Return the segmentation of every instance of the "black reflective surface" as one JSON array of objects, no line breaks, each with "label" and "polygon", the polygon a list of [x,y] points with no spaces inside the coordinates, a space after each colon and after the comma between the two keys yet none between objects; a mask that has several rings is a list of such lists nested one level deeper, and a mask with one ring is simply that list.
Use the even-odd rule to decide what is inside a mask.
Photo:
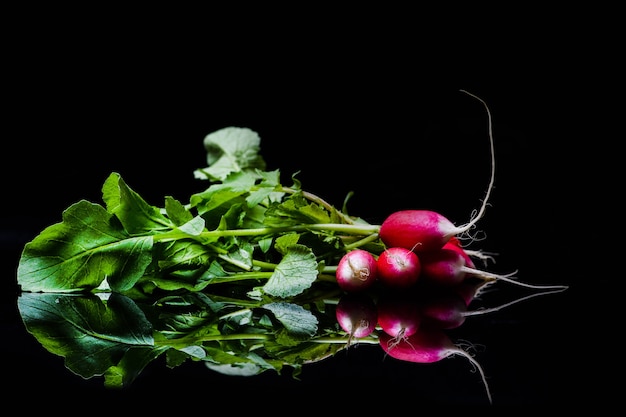
[{"label": "black reflective surface", "polygon": [[[610,327],[614,308],[605,288],[619,276],[594,270],[587,261],[595,258],[609,222],[599,208],[612,205],[611,197],[598,188],[598,178],[611,178],[613,155],[607,148],[611,131],[601,121],[615,113],[599,99],[605,88],[583,84],[578,92],[553,69],[532,78],[500,81],[485,77],[445,77],[433,84],[415,80],[413,67],[367,73],[367,84],[350,77],[361,65],[344,61],[337,74],[323,69],[266,77],[226,66],[211,72],[144,77],[149,64],[136,62],[129,70],[104,77],[88,71],[69,75],[64,64],[28,81],[23,90],[12,93],[15,100],[8,116],[14,128],[4,141],[3,200],[0,219],[2,252],[2,307],[0,352],[6,364],[4,396],[36,392],[38,397],[73,395],[96,402],[117,399],[132,401],[149,398],[196,402],[203,394],[215,400],[233,392],[248,398],[302,398],[317,403],[340,394],[348,408],[345,390],[389,406],[392,412],[407,397],[419,404],[487,405],[484,387],[468,360],[457,356],[429,365],[405,363],[387,358],[378,346],[361,345],[304,368],[299,380],[269,372],[255,377],[232,377],[216,373],[195,362],[169,370],[160,359],[149,365],[129,389],[121,391],[104,390],[101,379],[84,380],[65,369],[62,358],[50,354],[26,331],[17,311],[16,268],[22,246],[48,225],[59,221],[63,209],[82,198],[100,203],[100,186],[110,171],[120,172],[131,187],[157,206],[167,194],[183,200],[206,185],[193,178],[193,170],[206,164],[202,140],[207,133],[226,126],[250,127],[260,133],[262,153],[269,166],[281,170],[285,178],[298,170],[303,186],[339,206],[348,192],[355,191],[349,203],[351,213],[378,223],[394,210],[422,207],[441,211],[456,223],[465,223],[484,195],[489,175],[489,151],[484,108],[458,91],[461,87],[485,99],[493,113],[496,156],[496,186],[485,218],[478,224],[486,238],[473,246],[498,254],[489,269],[502,274],[517,270],[521,280],[534,283],[570,285],[568,291],[527,300],[493,313],[468,318],[455,335],[479,347],[475,357],[487,375],[495,405],[536,405],[607,404],[615,401],[616,390],[603,375],[613,374],[620,360],[619,327]],[[498,305],[520,296],[524,290],[501,283],[483,299],[486,305]],[[590,216],[596,223],[582,222],[581,216]]]}]

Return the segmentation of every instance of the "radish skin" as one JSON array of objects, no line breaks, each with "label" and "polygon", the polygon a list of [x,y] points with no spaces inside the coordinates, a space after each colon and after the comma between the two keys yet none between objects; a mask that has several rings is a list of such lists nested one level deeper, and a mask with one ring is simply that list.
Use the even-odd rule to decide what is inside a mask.
[{"label": "radish skin", "polygon": [[443,245],[442,249],[450,249],[456,251],[462,255],[465,261],[465,265],[471,268],[475,268],[475,264],[470,256],[462,246],[458,242],[458,238],[457,240],[454,236],[453,240],[449,241]]},{"label": "radish skin", "polygon": [[377,262],[378,280],[384,285],[389,288],[394,288],[399,289],[412,287],[418,282],[421,270],[421,264],[417,255],[410,250],[400,247],[392,247],[383,251],[379,256]]},{"label": "radish skin", "polygon": [[379,233],[379,237],[387,247],[400,247],[417,252],[426,251],[441,248],[449,239],[457,234],[459,229],[450,221],[442,215],[432,210],[421,210],[415,209],[397,211],[391,214],[382,222]]},{"label": "radish skin", "polygon": [[341,289],[349,292],[356,291],[363,291],[373,286],[377,279],[377,261],[373,254],[368,251],[360,249],[355,249],[344,254],[338,263],[335,273],[337,282]]},{"label": "radish skin", "polygon": [[402,340],[397,340],[385,333],[381,333],[379,337],[379,344],[387,355],[400,360],[417,363],[433,363],[448,357],[456,355],[465,357],[479,372],[488,397],[489,403],[493,404],[491,393],[486,378],[485,374],[480,364],[475,360],[471,354],[460,347],[454,344],[444,330],[432,327],[422,326],[416,333]]},{"label": "radish skin", "polygon": [[422,276],[423,280],[439,285],[450,286],[455,286],[463,283],[467,275],[465,257],[455,249],[442,248],[442,249],[427,252],[420,254],[420,259],[422,266]]}]

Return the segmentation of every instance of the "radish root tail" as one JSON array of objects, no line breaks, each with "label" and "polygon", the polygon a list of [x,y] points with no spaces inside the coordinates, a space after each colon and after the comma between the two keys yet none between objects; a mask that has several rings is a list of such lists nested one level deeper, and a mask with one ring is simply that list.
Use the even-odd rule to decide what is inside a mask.
[{"label": "radish root tail", "polygon": [[485,373],[480,364],[469,352],[463,350],[463,349],[459,348],[458,354],[467,358],[472,365],[479,373],[485,389],[490,404],[493,405],[493,401],[490,389],[487,380]]},{"label": "radish root tail", "polygon": [[488,133],[490,142],[491,164],[491,171],[490,180],[485,197],[479,210],[473,214],[468,223],[459,227],[461,233],[467,232],[469,230],[483,217],[487,207],[491,192],[494,186],[495,178],[495,153],[493,135],[493,126],[491,113],[489,108],[485,101],[479,97],[463,89],[460,91],[478,100],[484,107],[487,113],[488,121]]}]

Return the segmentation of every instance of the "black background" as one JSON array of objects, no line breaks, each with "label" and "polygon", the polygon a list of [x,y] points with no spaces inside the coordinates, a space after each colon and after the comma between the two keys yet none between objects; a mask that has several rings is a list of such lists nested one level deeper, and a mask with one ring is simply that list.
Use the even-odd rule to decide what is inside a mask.
[{"label": "black background", "polygon": [[[610,289],[622,268],[607,269],[606,252],[615,249],[620,217],[612,217],[620,189],[615,145],[622,139],[620,82],[611,24],[593,32],[573,24],[553,30],[550,19],[512,27],[456,27],[448,42],[440,41],[445,29],[419,31],[418,21],[382,28],[371,19],[351,27],[326,19],[305,25],[295,18],[287,24],[247,26],[264,20],[242,21],[223,15],[176,30],[165,22],[138,18],[98,24],[89,19],[42,27],[28,18],[7,37],[4,81],[2,199],[0,218],[3,261],[2,354],[9,367],[3,376],[10,396],[18,392],[56,395],[58,399],[78,393],[81,399],[195,401],[199,392],[219,402],[226,393],[276,400],[296,395],[320,405],[349,386],[352,394],[340,401],[348,408],[352,401],[379,401],[395,410],[407,395],[422,403],[484,405],[486,400],[479,377],[460,356],[428,366],[394,362],[369,345],[304,368],[300,382],[277,374],[241,379],[214,374],[196,362],[171,370],[157,360],[126,392],[105,392],[100,379],[85,381],[65,370],[61,359],[45,351],[22,327],[15,304],[19,293],[14,277],[21,247],[45,227],[60,220],[62,210],[80,199],[101,202],[100,186],[112,170],[120,173],[129,186],[155,206],[168,194],[183,201],[208,185],[194,178],[193,170],[207,165],[202,141],[206,134],[226,126],[249,127],[261,135],[261,152],[270,169],[280,169],[284,180],[297,171],[304,188],[339,206],[350,191],[349,212],[377,224],[394,210],[425,207],[442,212],[456,224],[465,223],[483,199],[489,179],[489,148],[486,111],[477,100],[459,91],[465,89],[486,101],[492,113],[496,153],[496,183],[485,218],[479,223],[487,238],[475,245],[498,256],[490,271],[504,274],[518,269],[520,279],[534,284],[570,284],[566,292],[533,299],[496,313],[467,319],[459,336],[483,347],[476,357],[488,375],[495,405],[558,405],[614,402],[616,392],[602,375],[620,361]],[[520,294],[504,283],[483,302],[494,305]],[[216,30],[211,22],[228,23]],[[42,13],[35,22],[47,21]]]}]

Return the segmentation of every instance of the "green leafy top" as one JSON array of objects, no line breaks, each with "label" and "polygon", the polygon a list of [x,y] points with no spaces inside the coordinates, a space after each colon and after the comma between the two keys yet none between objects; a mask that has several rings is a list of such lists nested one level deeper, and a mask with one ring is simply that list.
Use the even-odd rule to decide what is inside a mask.
[{"label": "green leafy top", "polygon": [[301,294],[317,282],[332,281],[338,259],[349,249],[361,245],[368,245],[374,251],[383,249],[377,235],[379,228],[337,210],[322,199],[303,190],[293,175],[293,186],[282,185],[279,170],[265,171],[265,162],[259,154],[260,138],[256,132],[245,128],[228,127],[207,135],[204,141],[209,166],[195,171],[196,178],[208,180],[210,184],[204,191],[191,195],[187,204],[166,195],[163,207],[152,206],[126,184],[119,173],[112,172],[102,186],[103,205],[82,200],[68,207],[62,214],[62,221],[46,228],[23,248],[17,270],[17,281],[23,291],[68,293],[89,291],[146,294],[180,291],[202,291],[210,285],[235,282],[248,284],[248,295],[252,300],[266,297],[289,298]]}]

